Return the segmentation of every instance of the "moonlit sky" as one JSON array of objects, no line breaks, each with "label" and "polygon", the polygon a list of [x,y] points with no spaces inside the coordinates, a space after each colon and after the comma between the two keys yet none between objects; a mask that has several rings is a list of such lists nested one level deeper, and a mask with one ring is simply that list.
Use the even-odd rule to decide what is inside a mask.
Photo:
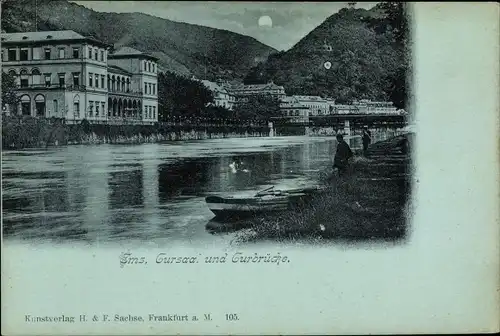
[{"label": "moonlit sky", "polygon": [[[71,1],[100,12],[140,12],[175,21],[190,23],[216,28],[223,29],[250,36],[278,50],[288,50],[302,38],[319,25],[328,17],[337,12],[343,7],[347,7],[347,3],[335,2],[320,2],[316,3],[306,2],[281,2],[277,3],[265,2],[206,2],[188,1],[184,2],[156,1]],[[259,17],[268,15],[272,21],[272,26],[258,26]],[[374,6],[377,2],[358,2],[356,7],[368,9]]]}]

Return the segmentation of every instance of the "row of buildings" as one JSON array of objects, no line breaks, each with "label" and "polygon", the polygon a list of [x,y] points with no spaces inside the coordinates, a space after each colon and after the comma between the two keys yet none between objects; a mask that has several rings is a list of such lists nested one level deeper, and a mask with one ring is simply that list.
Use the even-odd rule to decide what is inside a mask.
[{"label": "row of buildings", "polygon": [[[153,56],[130,47],[122,47],[116,50],[110,45],[91,37],[82,36],[72,30],[1,34],[1,58],[2,70],[15,78],[15,89],[19,97],[19,103],[12,106],[2,105],[4,113],[17,115],[64,118],[69,122],[78,123],[85,119],[93,123],[129,123],[152,124],[158,121],[158,85],[157,76],[160,71],[157,58]],[[279,100],[283,117],[295,121],[305,121],[311,116],[317,116],[341,113],[398,113],[397,109],[387,102],[375,102],[364,100],[348,105],[335,104],[335,99],[302,95],[286,96],[284,87],[273,83],[245,85],[200,80],[213,93],[215,105],[231,110],[238,104],[247,101],[251,95],[269,95]]]},{"label": "row of buildings", "polygon": [[281,100],[285,98],[285,90],[283,86],[278,86],[272,82],[265,84],[257,84],[245,85],[240,83],[236,84],[231,84],[227,82],[213,82],[206,80],[200,80],[212,93],[214,97],[214,105],[226,108],[226,109],[233,110],[236,105],[247,101],[250,96],[259,95],[269,95],[278,99]]},{"label": "row of buildings", "polygon": [[112,46],[90,37],[83,36],[73,31],[45,31],[43,32],[9,33],[1,34],[1,56],[2,70],[15,78],[16,91],[19,97],[19,103],[14,106],[3,105],[3,111],[8,114],[32,116],[65,118],[69,122],[81,122],[84,118],[94,123],[129,123],[152,124],[158,120],[158,84],[157,80],[158,68],[156,57],[129,47],[124,47],[112,52]]},{"label": "row of buildings", "polygon": [[390,102],[379,102],[367,100],[356,101],[349,105],[337,104],[333,98],[324,98],[319,96],[301,95],[297,95],[287,96],[283,86],[276,85],[275,83],[245,85],[241,84],[232,85],[228,83],[214,82],[204,80],[200,81],[213,93],[215,105],[232,110],[239,103],[244,102],[252,95],[269,95],[277,98],[280,102],[280,108],[283,117],[287,118],[294,122],[307,120],[311,116],[322,116],[332,114],[395,114],[402,113]]}]

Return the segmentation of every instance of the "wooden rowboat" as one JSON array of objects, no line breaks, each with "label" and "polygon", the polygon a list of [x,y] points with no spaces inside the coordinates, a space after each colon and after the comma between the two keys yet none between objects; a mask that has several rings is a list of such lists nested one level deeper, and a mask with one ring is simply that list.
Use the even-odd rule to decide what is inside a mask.
[{"label": "wooden rowboat", "polygon": [[226,219],[232,218],[237,219],[289,210],[296,206],[303,204],[315,193],[321,190],[320,188],[302,188],[287,190],[275,190],[271,187],[252,196],[226,196],[226,197],[211,195],[205,198],[207,205],[217,218]]}]

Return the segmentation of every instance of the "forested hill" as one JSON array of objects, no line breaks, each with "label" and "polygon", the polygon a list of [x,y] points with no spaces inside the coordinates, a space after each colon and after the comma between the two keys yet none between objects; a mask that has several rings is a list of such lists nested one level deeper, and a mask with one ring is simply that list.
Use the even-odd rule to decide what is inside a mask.
[{"label": "forested hill", "polygon": [[226,78],[243,77],[250,69],[276,50],[250,37],[227,31],[191,24],[176,22],[140,13],[101,13],[65,0],[37,0],[39,10],[35,11],[35,0],[4,0],[2,4],[2,31],[11,32],[34,31],[36,22],[39,30],[73,30],[83,35],[93,36],[116,47],[129,46],[139,50],[149,52],[158,57],[163,68],[183,74],[193,74],[203,78],[228,77]]},{"label": "forested hill", "polygon": [[[253,68],[245,78],[245,83],[261,83],[272,80],[277,84],[284,86],[287,94],[321,95],[335,98],[340,102],[348,102],[356,99],[393,100],[398,107],[404,107],[406,98],[405,87],[406,83],[405,76],[409,70],[407,22],[404,12],[404,5],[400,3],[381,3],[370,10],[346,8],[332,15],[289,50],[272,55],[267,60]],[[330,62],[331,66],[328,70],[324,62]]]}]

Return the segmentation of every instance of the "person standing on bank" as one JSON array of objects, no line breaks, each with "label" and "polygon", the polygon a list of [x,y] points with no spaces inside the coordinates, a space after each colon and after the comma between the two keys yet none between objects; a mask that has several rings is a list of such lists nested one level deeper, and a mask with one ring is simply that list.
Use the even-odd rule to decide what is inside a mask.
[{"label": "person standing on bank", "polygon": [[333,168],[338,170],[339,176],[343,175],[346,171],[348,164],[349,159],[353,156],[353,152],[349,146],[344,140],[342,134],[337,134],[336,138],[338,143],[334,160]]},{"label": "person standing on bank", "polygon": [[363,151],[364,155],[366,155],[368,148],[369,144],[370,145],[372,138],[371,132],[369,130],[367,126],[364,126],[363,133],[362,133]]}]

